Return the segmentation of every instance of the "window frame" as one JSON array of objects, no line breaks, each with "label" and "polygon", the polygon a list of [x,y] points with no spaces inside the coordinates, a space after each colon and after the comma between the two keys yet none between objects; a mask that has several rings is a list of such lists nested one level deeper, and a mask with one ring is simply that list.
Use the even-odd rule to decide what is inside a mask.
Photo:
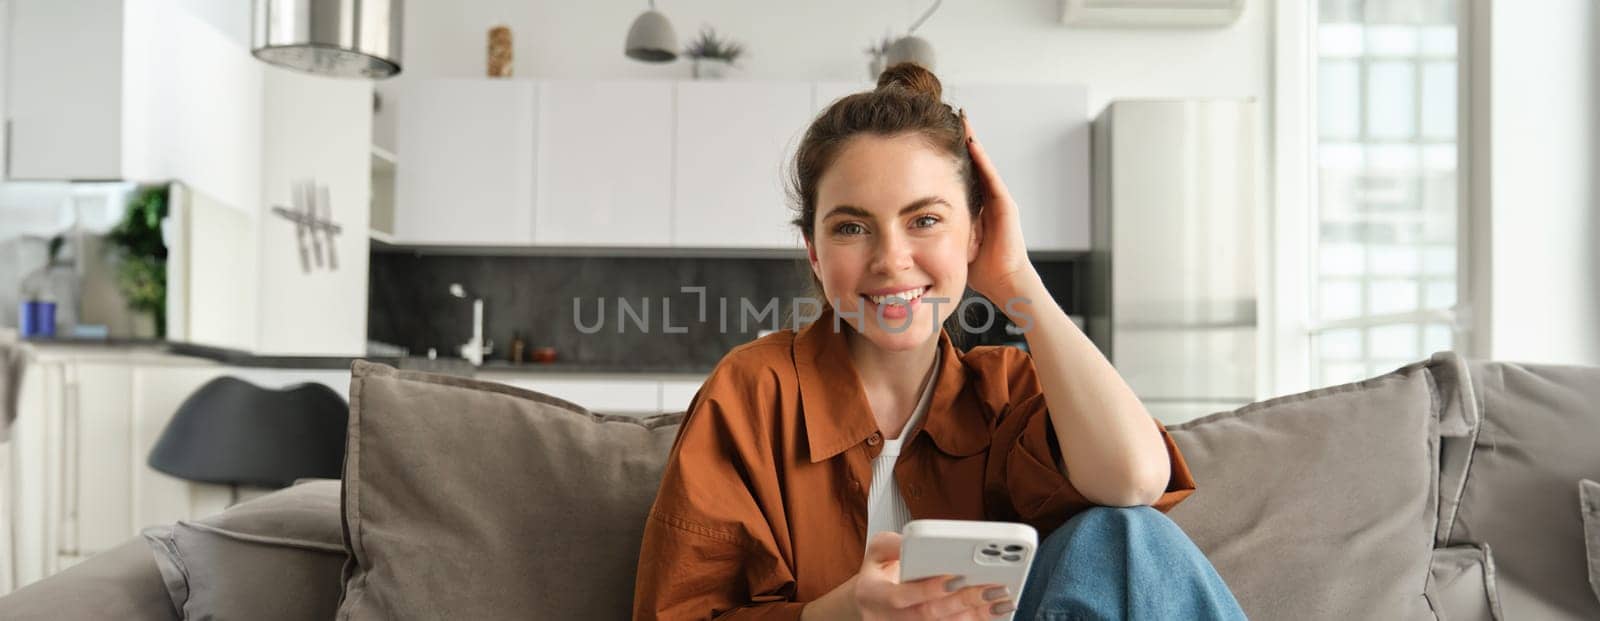
[{"label": "window frame", "polygon": [[[1456,68],[1456,303],[1448,309],[1429,309],[1326,321],[1314,316],[1316,289],[1324,281],[1317,269],[1320,186],[1317,153],[1321,143],[1318,133],[1319,3],[1282,0],[1274,3],[1272,88],[1271,195],[1266,256],[1272,257],[1266,266],[1268,294],[1261,297],[1261,313],[1265,320],[1258,359],[1266,363],[1257,378],[1262,397],[1299,392],[1320,386],[1312,341],[1318,334],[1330,330],[1408,324],[1443,323],[1451,327],[1455,352],[1474,358],[1486,350],[1487,313],[1473,312],[1486,300],[1488,258],[1472,250],[1485,247],[1487,206],[1478,180],[1487,165],[1487,155],[1473,148],[1483,120],[1478,114],[1487,91],[1487,76],[1476,61],[1486,49],[1476,0],[1458,0]],[[1371,274],[1363,274],[1354,280],[1367,283]],[[1363,67],[1373,59],[1363,56],[1359,61]]]}]

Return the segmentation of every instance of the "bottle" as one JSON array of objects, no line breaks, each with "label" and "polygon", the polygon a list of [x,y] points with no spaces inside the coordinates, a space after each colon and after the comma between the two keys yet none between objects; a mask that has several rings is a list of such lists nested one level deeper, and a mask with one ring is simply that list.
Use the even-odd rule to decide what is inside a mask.
[{"label": "bottle", "polygon": [[524,354],[526,347],[526,342],[520,332],[514,332],[514,336],[511,344],[509,348],[508,357],[509,362],[513,364],[521,364],[524,360]]}]

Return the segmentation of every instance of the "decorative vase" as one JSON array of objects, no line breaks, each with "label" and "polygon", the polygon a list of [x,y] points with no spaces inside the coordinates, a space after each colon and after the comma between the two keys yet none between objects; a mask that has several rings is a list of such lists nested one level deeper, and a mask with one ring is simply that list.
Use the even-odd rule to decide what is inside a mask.
[{"label": "decorative vase", "polygon": [[711,58],[694,58],[692,64],[692,75],[694,79],[717,80],[726,78],[732,72],[732,64],[726,60]]},{"label": "decorative vase", "polygon": [[489,77],[508,78],[513,76],[513,56],[512,33],[508,26],[501,25],[491,28],[488,32],[487,74]]}]

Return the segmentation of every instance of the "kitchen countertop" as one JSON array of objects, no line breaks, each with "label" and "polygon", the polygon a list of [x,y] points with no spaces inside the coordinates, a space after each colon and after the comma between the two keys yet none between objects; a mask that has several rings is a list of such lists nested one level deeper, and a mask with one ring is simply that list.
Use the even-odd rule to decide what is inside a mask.
[{"label": "kitchen countertop", "polygon": [[23,342],[43,347],[55,346],[136,350],[143,349],[215,361],[232,366],[255,368],[316,369],[348,369],[355,360],[365,360],[404,369],[464,376],[483,374],[519,374],[648,375],[652,376],[675,375],[700,379],[709,373],[714,365],[692,367],[599,361],[576,361],[560,360],[555,362],[512,364],[503,360],[486,360],[481,367],[474,368],[463,359],[451,358],[431,359],[419,356],[368,356],[262,355],[234,349],[149,338],[80,339],[70,338],[23,339]]}]

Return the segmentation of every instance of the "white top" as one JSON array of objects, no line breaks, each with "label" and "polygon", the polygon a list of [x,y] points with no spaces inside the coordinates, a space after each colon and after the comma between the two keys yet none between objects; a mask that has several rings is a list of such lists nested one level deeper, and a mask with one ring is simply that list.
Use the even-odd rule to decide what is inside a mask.
[{"label": "white top", "polygon": [[898,487],[895,483],[893,470],[903,443],[918,421],[925,416],[930,403],[942,352],[936,352],[933,369],[926,380],[913,412],[895,439],[883,438],[882,452],[873,460],[873,474],[868,494],[867,541],[876,533],[886,531],[900,532],[911,517]]}]

